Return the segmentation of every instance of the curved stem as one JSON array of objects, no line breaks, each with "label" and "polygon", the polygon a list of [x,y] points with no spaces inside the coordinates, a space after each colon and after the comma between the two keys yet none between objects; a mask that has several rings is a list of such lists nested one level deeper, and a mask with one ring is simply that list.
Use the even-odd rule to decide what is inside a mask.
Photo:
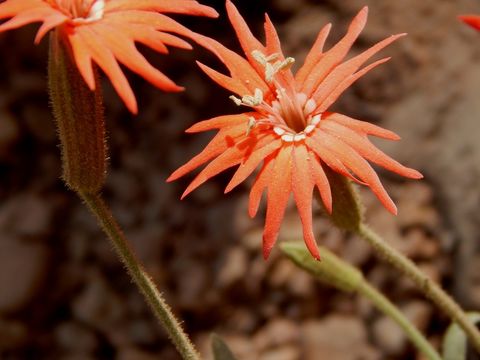
[{"label": "curved stem", "polygon": [[199,360],[200,358],[192,343],[173,314],[169,306],[164,299],[154,283],[137,260],[122,231],[112,215],[110,210],[104,202],[100,195],[82,192],[78,192],[81,197],[94,215],[111,241],[117,253],[126,267],[132,279],[138,287],[153,311],[155,315],[164,327],[173,343],[184,359],[193,360]]},{"label": "curved stem", "polygon": [[426,297],[431,300],[455,322],[463,329],[472,342],[477,351],[480,352],[480,332],[472,322],[468,318],[466,314],[456,302],[437,284],[428,277],[410,260],[386,242],[365,224],[361,224],[356,232],[360,236],[368,242],[381,256],[414,282],[419,287]]},{"label": "curved stem", "polygon": [[387,315],[401,327],[407,336],[418,349],[420,351],[430,360],[441,360],[440,356],[432,346],[410,321],[382,294],[378,290],[373,287],[366,281],[361,281],[357,290],[358,292],[372,301],[377,308]]}]

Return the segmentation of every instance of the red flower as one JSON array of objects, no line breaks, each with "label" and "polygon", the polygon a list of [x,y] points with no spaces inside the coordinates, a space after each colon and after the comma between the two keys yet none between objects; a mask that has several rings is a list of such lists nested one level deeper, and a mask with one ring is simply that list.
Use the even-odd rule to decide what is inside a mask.
[{"label": "red flower", "polygon": [[325,166],[358,182],[369,186],[387,209],[395,215],[396,207],[367,160],[406,177],[417,179],[423,177],[418,171],[405,167],[383,153],[368,140],[367,135],[372,135],[391,140],[399,140],[397,135],[372,124],[354,119],[341,114],[328,111],[337,98],[354,82],[370,70],[389,59],[385,58],[359,69],[369,58],[404,34],[391,36],[362,53],[342,63],[350,48],[365,26],[368,9],[364,7],[352,22],[346,35],[334,46],[326,52],[321,51],[331,26],[327,25],[321,30],[316,41],[302,66],[294,76],[290,70],[293,59],[283,55],[275,29],[267,16],[265,22],[266,46],[262,45],[253,35],[233,4],[228,0],[226,4],[229,17],[246,56],[246,60],[213,40],[209,39],[210,48],[229,69],[230,76],[221,74],[202,64],[198,64],[213,80],[239,97],[231,97],[236,104],[249,107],[250,111],[242,114],[222,116],[197,123],[186,131],[191,133],[217,129],[218,133],[202,152],[172,174],[168,181],[175,180],[207,162],[211,161],[186,189],[182,198],[212,177],[228,168],[239,165],[225,192],[228,192],[245,180],[258,166],[262,164],[250,193],[249,214],[253,217],[257,212],[263,191],[267,188],[267,202],[266,221],[263,238],[264,258],[268,257],[277,238],[288,200],[292,191],[302,223],[304,239],[309,250],[315,258],[320,258],[312,229],[312,191],[317,187],[326,209],[332,211],[332,199],[330,186],[324,170]]},{"label": "red flower", "polygon": [[480,31],[480,16],[476,15],[461,15],[463,16],[459,16],[460,20],[461,20],[475,29]]},{"label": "red flower", "polygon": [[21,0],[7,0],[0,4],[0,19],[11,19],[0,25],[0,32],[20,27],[30,23],[43,22],[38,32],[34,43],[38,43],[47,32],[56,28],[70,47],[75,61],[81,74],[90,88],[96,89],[92,67],[92,59],[106,74],[132,114],[137,112],[137,103],[133,92],[118,62],[123,64],[149,81],[156,86],[166,91],[181,91],[180,87],[150,64],[136,48],[135,42],[140,42],[163,54],[168,52],[166,45],[188,49],[192,48],[188,43],[169,33],[174,33],[195,39],[197,35],[160,12],[217,17],[215,10],[191,0]]}]

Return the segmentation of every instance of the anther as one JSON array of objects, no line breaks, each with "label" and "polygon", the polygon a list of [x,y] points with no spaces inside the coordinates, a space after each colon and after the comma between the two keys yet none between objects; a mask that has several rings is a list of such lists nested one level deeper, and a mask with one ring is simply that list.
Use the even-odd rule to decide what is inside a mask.
[{"label": "anther", "polygon": [[278,136],[283,136],[281,135],[285,134],[285,130],[281,128],[277,127],[274,127],[273,130]]},{"label": "anther", "polygon": [[88,15],[87,19],[91,21],[94,21],[99,20],[103,17],[105,5],[105,0],[97,0],[92,6]]},{"label": "anther", "polygon": [[295,135],[294,136],[293,140],[296,141],[300,141],[306,139],[306,135],[304,133],[300,133]]},{"label": "anther", "polygon": [[304,130],[305,133],[308,134],[310,133],[314,130],[316,126],[312,124],[310,125],[308,125]]},{"label": "anther", "polygon": [[285,134],[281,136],[282,141],[287,142],[293,142],[294,140],[294,135],[292,134]]},{"label": "anther", "polygon": [[319,114],[313,117],[311,121],[311,125],[314,125],[315,126],[319,124],[321,120],[321,115]]},{"label": "anther", "polygon": [[254,107],[262,104],[263,102],[263,94],[261,90],[257,88],[255,91],[253,96],[251,95],[246,95],[241,98],[243,99],[240,99],[234,96],[233,95],[229,97],[237,106],[246,105],[244,106]]},{"label": "anther", "polygon": [[307,115],[314,111],[316,107],[316,103],[314,99],[311,98],[307,101],[306,102],[304,108],[304,114]]},{"label": "anther", "polygon": [[246,135],[247,137],[250,134],[251,130],[257,126],[257,123],[254,117],[249,117],[247,128]]}]

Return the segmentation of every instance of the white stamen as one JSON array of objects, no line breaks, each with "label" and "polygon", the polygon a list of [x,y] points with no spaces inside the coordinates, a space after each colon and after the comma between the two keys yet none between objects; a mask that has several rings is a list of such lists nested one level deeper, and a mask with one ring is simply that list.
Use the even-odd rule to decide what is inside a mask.
[{"label": "white stamen", "polygon": [[316,103],[314,99],[311,98],[307,101],[306,102],[304,108],[304,114],[307,115],[314,111],[316,107]]},{"label": "white stamen", "polygon": [[301,107],[304,107],[307,100],[307,95],[303,93],[297,93],[296,96],[296,98],[298,102]]},{"label": "white stamen", "polygon": [[295,135],[294,134],[294,139],[292,140],[296,141],[300,141],[306,139],[306,135],[304,133],[300,133]]},{"label": "white stamen", "polygon": [[292,134],[283,134],[285,135],[281,136],[282,141],[287,142],[293,142],[294,140],[294,135]]},{"label": "white stamen", "polygon": [[92,6],[88,15],[87,20],[92,21],[94,21],[102,19],[104,12],[105,4],[105,0],[97,0]]},{"label": "white stamen", "polygon": [[321,120],[321,115],[319,114],[313,117],[311,121],[311,125],[314,125],[315,126],[319,124]]},{"label": "white stamen", "polygon": [[277,127],[274,127],[273,130],[278,136],[282,136],[285,132],[285,130],[281,128]]},{"label": "white stamen", "polygon": [[312,132],[315,128],[316,126],[312,124],[308,125],[304,130],[304,131],[307,135],[308,134]]},{"label": "white stamen", "polygon": [[242,100],[232,95],[229,97],[237,106],[241,106],[242,104]]},{"label": "white stamen", "polygon": [[263,93],[259,88],[255,89],[254,95],[246,95],[241,98],[243,99],[240,99],[234,96],[233,95],[229,97],[237,106],[243,105],[251,107],[259,106],[263,101]]},{"label": "white stamen", "polygon": [[269,82],[273,81],[273,77],[280,71],[285,70],[291,67],[291,66],[295,61],[295,59],[291,57],[287,57],[285,60],[281,61],[279,60],[274,63],[271,62],[277,60],[281,55],[277,53],[274,53],[268,56],[257,50],[253,50],[251,54],[256,61],[260,64],[265,67],[265,81]]},{"label": "white stamen", "polygon": [[257,126],[257,123],[254,117],[249,117],[249,119],[247,127],[246,136],[248,136],[250,134],[251,130]]}]

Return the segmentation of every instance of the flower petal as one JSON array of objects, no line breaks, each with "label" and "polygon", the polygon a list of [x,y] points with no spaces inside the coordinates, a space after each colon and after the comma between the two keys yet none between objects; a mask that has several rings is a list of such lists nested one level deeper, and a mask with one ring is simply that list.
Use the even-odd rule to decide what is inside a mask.
[{"label": "flower petal", "polygon": [[334,67],[340,63],[347,54],[353,44],[363,29],[366,23],[368,15],[368,7],[364,7],[352,21],[345,36],[334,46],[323,55],[308,74],[305,77],[305,82],[302,84],[300,92],[306,93],[309,98],[313,92],[317,89],[319,85],[331,71]]},{"label": "flower petal", "polygon": [[395,141],[400,140],[400,137],[392,131],[385,129],[371,123],[359,120],[337,113],[325,113],[325,120],[334,121],[340,124],[358,132],[362,134],[368,135],[372,135],[377,137]]},{"label": "flower petal", "polygon": [[309,161],[310,163],[310,156],[306,148],[303,144],[294,147],[293,152],[292,189],[299,214],[301,219],[303,231],[303,236],[307,247],[313,257],[319,260],[320,258],[318,247],[313,233],[312,212],[312,194],[314,186],[314,182],[312,176]]},{"label": "flower petal", "polygon": [[221,130],[216,135],[205,148],[204,150],[174,172],[170,176],[167,180],[167,182],[174,181],[221,154],[230,148],[233,147],[240,136],[245,133],[245,127],[243,124],[235,127]]},{"label": "flower petal", "polygon": [[404,166],[384,153],[375,146],[365,137],[363,137],[354,131],[344,126],[332,121],[325,121],[321,123],[321,129],[337,137],[351,147],[366,159],[391,171],[408,178],[419,179],[423,177],[418,171]]},{"label": "flower petal", "polygon": [[225,190],[225,194],[231,191],[248,177],[258,166],[265,158],[280,148],[282,144],[280,139],[275,139],[272,135],[271,141],[267,143],[264,147],[257,149],[249,155],[245,161],[241,163]]},{"label": "flower petal", "polygon": [[328,179],[324,170],[319,160],[314,152],[309,151],[309,156],[308,160],[313,180],[318,189],[323,203],[328,213],[332,214],[332,195],[330,185]]},{"label": "flower petal", "polygon": [[[297,83],[297,85],[302,85],[305,81],[309,74],[313,68],[324,55],[323,50],[324,45],[327,38],[331,29],[332,25],[329,23],[322,28],[318,35],[314,44],[309,52],[306,57],[304,63],[295,75],[295,80]],[[301,90],[300,88],[296,90]]]},{"label": "flower petal", "polygon": [[316,134],[331,151],[335,153],[345,166],[346,166],[371,188],[373,192],[382,203],[388,211],[396,215],[397,209],[394,203],[382,185],[378,176],[368,162],[353,149],[342,141],[335,137],[321,130],[319,130]]},{"label": "flower petal", "polygon": [[249,196],[249,207],[248,211],[250,217],[254,218],[257,213],[262,195],[265,189],[271,181],[273,176],[273,172],[275,161],[276,155],[279,153],[275,153],[265,158],[264,163],[255,180],[252,186]]},{"label": "flower petal", "polygon": [[267,207],[265,225],[263,236],[263,257],[267,259],[277,239],[280,228],[291,191],[292,165],[292,153],[293,147],[292,145],[281,148],[276,158],[271,179],[267,186]]}]

